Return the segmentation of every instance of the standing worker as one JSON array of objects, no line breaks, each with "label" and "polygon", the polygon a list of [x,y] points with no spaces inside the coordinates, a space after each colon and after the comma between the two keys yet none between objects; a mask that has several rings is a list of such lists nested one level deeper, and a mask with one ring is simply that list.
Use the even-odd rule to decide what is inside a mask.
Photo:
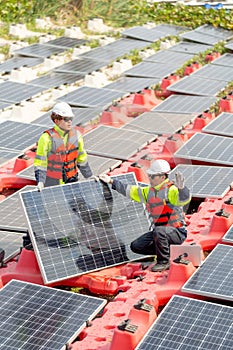
[{"label": "standing worker", "polygon": [[150,186],[143,187],[125,184],[104,174],[99,176],[100,180],[108,184],[112,184],[112,188],[123,195],[135,201],[144,203],[149,214],[152,220],[151,230],[138,238],[131,243],[131,250],[135,253],[146,255],[157,255],[157,263],[150,269],[154,272],[166,270],[170,268],[170,245],[175,244],[179,245],[183,243],[187,236],[187,232],[186,227],[183,206],[189,203],[191,199],[190,191],[184,184],[184,179],[182,173],[177,173],[175,184],[169,180],[168,175],[171,169],[169,163],[164,160],[160,159],[154,161],[147,171],[150,182]]},{"label": "standing worker", "polygon": [[81,133],[72,126],[72,122],[74,115],[70,106],[65,102],[58,102],[52,110],[51,118],[54,123],[54,127],[45,131],[39,138],[34,165],[35,176],[38,190],[41,191],[43,187],[52,186],[60,184],[69,183],[78,181],[78,168],[85,178],[93,178],[98,179],[93,175],[87,160],[87,154],[84,148],[84,142]]}]

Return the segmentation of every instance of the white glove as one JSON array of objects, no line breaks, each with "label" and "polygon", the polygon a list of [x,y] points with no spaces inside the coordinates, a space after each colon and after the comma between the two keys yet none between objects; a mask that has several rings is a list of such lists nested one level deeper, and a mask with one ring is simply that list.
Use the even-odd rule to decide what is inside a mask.
[{"label": "white glove", "polygon": [[109,184],[113,182],[112,181],[111,177],[105,174],[101,174],[103,175],[99,175],[99,179],[105,183]]},{"label": "white glove", "polygon": [[175,174],[175,185],[176,185],[178,189],[183,189],[184,187],[184,178],[182,174],[182,173],[179,172]]},{"label": "white glove", "polygon": [[37,185],[37,190],[40,192],[44,187],[44,183],[43,182],[39,182]]},{"label": "white glove", "polygon": [[96,181],[97,183],[99,180],[99,178],[97,176],[93,175],[88,179],[92,179]]}]

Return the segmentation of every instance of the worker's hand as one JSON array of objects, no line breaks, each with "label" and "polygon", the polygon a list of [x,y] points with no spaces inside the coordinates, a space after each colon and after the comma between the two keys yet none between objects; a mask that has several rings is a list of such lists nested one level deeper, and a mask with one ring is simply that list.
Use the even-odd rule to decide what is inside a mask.
[{"label": "worker's hand", "polygon": [[177,172],[175,175],[175,185],[176,185],[178,189],[183,189],[184,187],[184,178],[182,174],[183,173]]},{"label": "worker's hand", "polygon": [[37,189],[40,193],[41,191],[44,187],[44,183],[43,182],[39,182],[37,185]]},{"label": "worker's hand", "polygon": [[98,177],[94,175],[93,175],[88,179],[92,179],[96,181],[97,183],[99,181],[99,177]]},{"label": "worker's hand", "polygon": [[99,179],[105,183],[109,184],[113,182],[112,181],[111,177],[105,174],[101,174],[103,175],[99,175]]}]

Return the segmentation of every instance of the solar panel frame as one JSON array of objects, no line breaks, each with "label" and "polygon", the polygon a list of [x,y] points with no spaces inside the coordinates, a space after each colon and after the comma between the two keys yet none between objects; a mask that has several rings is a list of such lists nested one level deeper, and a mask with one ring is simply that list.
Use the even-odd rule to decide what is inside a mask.
[{"label": "solar panel frame", "polygon": [[233,54],[227,53],[226,53],[222,55],[211,62],[212,65],[217,65],[231,67],[233,66]]},{"label": "solar panel frame", "polygon": [[224,236],[223,235],[222,242],[224,243],[228,243],[233,244],[233,224],[228,230]]},{"label": "solar panel frame", "polygon": [[212,64],[209,64],[202,67],[193,73],[192,74],[191,76],[196,77],[208,78],[210,80],[215,80],[224,81],[227,83],[233,80],[233,67],[216,65]]},{"label": "solar panel frame", "polygon": [[18,255],[22,246],[23,241],[22,237],[22,233],[7,231],[0,230],[0,247],[5,250],[5,255],[3,261],[5,263],[6,263],[16,256],[17,255]]},{"label": "solar panel frame", "polygon": [[106,305],[106,300],[90,296],[80,294],[20,281],[12,280],[1,289],[0,294],[1,312],[2,316],[0,321],[1,325],[0,336],[1,344],[4,349],[18,350],[23,349],[32,349],[37,350],[42,349],[61,350],[69,346],[69,345],[85,327],[87,322],[92,320],[96,315]]},{"label": "solar panel frame", "polygon": [[210,107],[216,102],[217,102],[217,98],[216,97],[208,96],[199,96],[177,95],[171,95],[158,105],[151,110],[153,111],[160,112],[187,113],[193,113],[200,114],[204,111],[208,109]]},{"label": "solar panel frame", "polygon": [[232,113],[222,112],[214,119],[203,128],[202,127],[202,132],[219,135],[233,137],[233,115]]},{"label": "solar panel frame", "polygon": [[161,350],[170,349],[168,350],[187,349],[197,350],[202,349],[230,349],[232,346],[232,324],[233,318],[232,307],[194,299],[182,296],[174,295],[167,304],[135,349],[136,350],[153,350],[151,349]]},{"label": "solar panel frame", "polygon": [[200,43],[211,45],[213,46],[220,42],[221,40],[220,38],[215,36],[206,34],[195,30],[194,30],[181,34],[180,33],[180,37],[184,39]]},{"label": "solar panel frame", "polygon": [[183,77],[183,78],[167,87],[167,90],[173,92],[181,94],[186,94],[198,96],[216,96],[222,91],[223,91],[227,84],[227,81],[219,80],[208,79],[208,78],[197,76],[195,74],[191,74],[191,75]]},{"label": "solar panel frame", "polygon": [[201,198],[223,198],[227,194],[229,190],[229,186],[233,179],[233,168],[229,167],[210,166],[204,165],[179,164],[170,172],[169,177],[172,181],[175,181],[175,174],[180,171],[184,177],[186,186],[189,188],[192,195],[192,197]]},{"label": "solar panel frame", "polygon": [[228,245],[222,244],[217,244],[216,246],[205,259],[200,268],[196,270],[192,276],[185,282],[181,290],[184,292],[216,299],[224,300],[233,301],[233,272],[231,263],[233,255],[233,247]]},{"label": "solar panel frame", "polygon": [[29,83],[26,84],[18,82],[10,81],[5,81],[0,84],[1,89],[0,92],[0,100],[16,104],[20,104],[22,102],[26,100],[29,100],[34,97],[40,94],[44,91],[44,88],[39,86],[33,85]]},{"label": "solar panel frame", "polygon": [[64,53],[65,49],[61,47],[55,46],[54,45],[42,44],[36,43],[20,49],[14,50],[14,55],[18,55],[30,57],[41,58],[48,58],[54,55],[56,55]]},{"label": "solar panel frame", "polygon": [[[44,188],[41,192],[36,191],[24,192],[20,194],[28,224],[29,232],[38,262],[45,284],[60,281],[105,267],[114,266],[130,260],[140,259],[142,256],[131,251],[129,246],[131,241],[137,238],[144,230],[148,230],[150,224],[148,218],[145,214],[143,204],[134,202],[112,190],[105,184],[91,180]],[[134,173],[117,175],[118,179],[129,184],[137,184]]]},{"label": "solar panel frame", "polygon": [[190,160],[195,160],[218,164],[233,166],[233,155],[231,151],[233,148],[233,140],[232,138],[214,135],[199,133],[197,132],[183,145],[174,153],[174,158],[182,158]]},{"label": "solar panel frame", "polygon": [[180,66],[179,64],[171,63],[167,64],[159,62],[156,62],[144,61],[142,62],[137,64],[123,73],[125,76],[138,77],[142,77],[157,78],[161,79],[176,71]]},{"label": "solar panel frame", "polygon": [[93,130],[87,133],[83,136],[85,147],[88,153],[94,155],[113,158],[123,160],[127,160],[148,144],[156,139],[158,135],[152,134],[144,133],[136,131],[128,130],[121,129],[108,126],[101,125]]}]

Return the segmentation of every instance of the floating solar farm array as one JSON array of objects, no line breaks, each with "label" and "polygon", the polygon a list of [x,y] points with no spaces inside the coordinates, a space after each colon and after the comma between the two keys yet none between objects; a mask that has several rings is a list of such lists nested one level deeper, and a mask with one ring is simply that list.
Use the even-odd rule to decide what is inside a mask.
[{"label": "floating solar farm array", "polygon": [[[4,249],[3,269],[17,257],[25,239],[32,243],[26,249],[33,249],[41,278],[40,284],[57,285],[96,273],[101,269],[114,268],[145,257],[131,252],[130,243],[150,228],[151,222],[145,213],[143,204],[134,202],[112,190],[107,184],[85,179],[80,175],[80,182],[59,186],[49,187],[38,192],[35,186],[28,185],[0,202],[0,248]],[[128,53],[133,49],[142,49],[168,35],[176,35],[185,40],[166,50],[157,52],[127,71],[117,80],[102,88],[82,86],[58,99],[70,103],[74,112],[74,125],[81,126],[95,122],[110,105],[128,95],[159,83],[165,77],[173,73],[196,54],[212,48],[215,43],[231,39],[232,32],[206,25],[191,31],[180,26],[159,25],[151,29],[137,26],[122,32],[122,38],[110,44],[83,53],[77,58],[26,84],[9,81],[3,82],[0,94],[0,106],[2,110],[38,95],[51,88],[73,83],[83,79],[85,75],[105,67],[115,59]],[[186,297],[176,295],[172,297],[158,317],[150,325],[139,343],[133,345],[134,350],[171,349],[233,349],[232,331],[233,271],[232,267],[233,251],[233,225],[231,225],[222,239],[223,244],[218,244],[181,288]],[[227,53],[167,88],[173,94],[151,110],[142,113],[120,128],[99,125],[83,135],[89,162],[94,174],[109,173],[134,158],[135,154],[148,147],[159,138],[172,138],[174,134],[180,134],[204,112],[217,102],[217,95],[233,78],[233,54]],[[88,331],[69,347],[85,328],[104,308],[106,301],[102,299],[17,280],[11,279],[0,291],[1,318],[0,325],[0,349],[9,350],[27,349],[78,349],[82,350],[82,340],[88,339]],[[173,181],[178,170],[182,173],[194,199],[223,199],[233,181],[233,140],[232,136],[233,113],[223,112],[189,138],[173,155],[176,165],[168,176]],[[39,135],[52,126],[48,112],[30,124],[12,121],[3,121],[0,125],[0,161],[2,165],[21,156],[35,145]],[[23,66],[31,67],[41,64],[45,58],[61,54],[66,50],[85,44],[85,40],[62,37],[43,44],[38,44],[16,51],[17,56],[0,65],[0,71],[4,74]],[[90,338],[104,348],[109,346],[113,332],[107,337],[101,337],[104,327],[134,334],[139,326],[127,325],[128,319],[120,326],[115,323],[105,325],[101,318],[96,318],[99,325],[98,334],[91,334]],[[126,184],[146,186],[136,180],[135,174],[130,172],[114,176]],[[18,179],[34,180],[33,165],[17,172]],[[137,302],[135,295],[144,296],[156,282],[154,277],[145,286],[129,297]],[[143,310],[145,299],[151,300],[151,295],[140,301],[142,309],[134,304],[134,311],[148,313],[150,304]],[[132,280],[131,286],[125,285],[132,291],[134,282],[139,285],[146,275],[145,269],[145,276]],[[127,301],[121,299],[122,292],[119,299],[125,312]],[[114,320],[120,315],[119,308],[114,310]],[[233,51],[232,42],[230,42],[224,46]],[[111,283],[111,277],[106,283],[106,289]],[[84,349],[95,348],[91,343]],[[122,278],[115,273],[114,278]]]}]

